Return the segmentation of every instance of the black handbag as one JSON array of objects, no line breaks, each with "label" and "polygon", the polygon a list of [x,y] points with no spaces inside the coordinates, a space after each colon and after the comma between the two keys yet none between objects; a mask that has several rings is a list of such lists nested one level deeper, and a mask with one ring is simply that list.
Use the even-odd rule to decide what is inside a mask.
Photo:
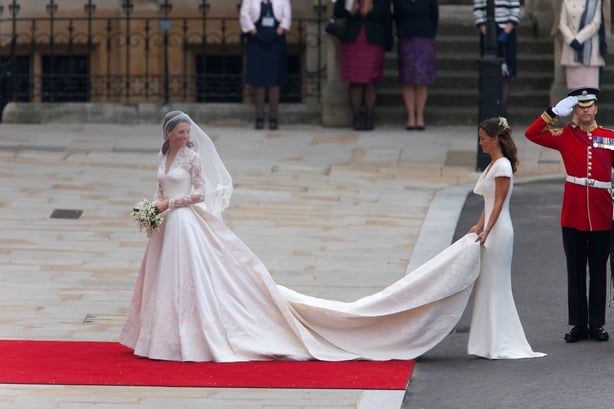
[{"label": "black handbag", "polygon": [[328,22],[325,27],[325,31],[329,34],[341,40],[344,39],[345,35],[345,27],[343,24],[336,20],[331,18]]}]

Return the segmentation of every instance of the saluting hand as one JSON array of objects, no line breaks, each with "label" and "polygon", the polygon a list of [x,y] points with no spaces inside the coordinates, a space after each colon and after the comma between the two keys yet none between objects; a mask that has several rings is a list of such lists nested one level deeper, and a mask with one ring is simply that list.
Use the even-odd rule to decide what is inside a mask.
[{"label": "saluting hand", "polygon": [[579,102],[577,96],[568,96],[557,103],[552,109],[555,115],[560,116],[567,116],[571,114],[575,105]]}]

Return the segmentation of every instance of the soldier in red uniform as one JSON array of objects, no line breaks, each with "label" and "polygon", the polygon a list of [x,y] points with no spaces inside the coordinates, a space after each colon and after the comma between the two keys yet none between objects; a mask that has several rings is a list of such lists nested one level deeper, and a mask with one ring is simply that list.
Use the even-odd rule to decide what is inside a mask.
[{"label": "soldier in red uniform", "polygon": [[[595,117],[598,111],[597,103],[598,89],[590,88],[581,88],[569,92],[568,96],[546,111],[527,128],[524,135],[533,142],[559,151],[567,173],[562,205],[561,220],[563,243],[567,263],[569,324],[573,326],[564,337],[565,342],[576,342],[588,338],[606,342],[610,337],[604,328],[607,285],[606,267],[609,254],[609,237],[612,221],[611,171],[614,163],[614,131],[597,125]],[[573,121],[561,128],[552,127],[558,117],[569,116],[573,111]],[[588,300],[586,285],[587,264],[589,277]]]}]

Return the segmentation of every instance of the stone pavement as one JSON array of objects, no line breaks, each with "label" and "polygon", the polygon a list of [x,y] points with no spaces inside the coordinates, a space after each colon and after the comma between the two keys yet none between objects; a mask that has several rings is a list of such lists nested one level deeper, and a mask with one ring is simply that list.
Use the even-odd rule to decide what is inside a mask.
[{"label": "stone pavement", "polygon": [[[233,177],[236,190],[226,214],[227,223],[265,262],[277,282],[310,295],[349,301],[382,289],[450,243],[464,200],[479,174],[475,171],[476,127],[429,127],[424,133],[381,127],[370,133],[308,126],[285,126],[277,131],[256,131],[244,127],[206,127]],[[0,124],[0,312],[0,339],[117,340],[146,241],[130,219],[128,211],[139,199],[152,197],[155,190],[156,154],[161,144],[161,132],[156,125],[121,125],[56,124],[34,125]],[[0,409],[29,409],[262,408],[399,408],[405,391],[104,387],[0,385]],[[517,182],[563,173],[558,154],[529,143],[522,134],[526,124],[514,126],[520,161]],[[79,219],[50,218],[54,209],[75,209],[84,211]]]}]

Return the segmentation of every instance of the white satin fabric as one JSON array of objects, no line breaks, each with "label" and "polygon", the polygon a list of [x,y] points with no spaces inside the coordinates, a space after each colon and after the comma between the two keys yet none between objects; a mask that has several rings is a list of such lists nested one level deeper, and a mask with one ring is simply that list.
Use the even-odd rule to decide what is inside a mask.
[{"label": "white satin fabric", "polygon": [[[473,234],[465,236],[423,265],[383,290],[353,302],[340,302],[307,296],[275,283],[263,263],[223,222],[197,204],[188,204],[167,212],[162,227],[149,239],[119,342],[134,350],[136,355],[157,359],[179,361],[214,361],[223,362],[278,359],[295,360],[315,359],[329,361],[364,359],[372,360],[413,359],[435,346],[453,329],[463,313],[475,280],[479,272],[480,248]],[[184,203],[181,199],[190,195],[194,170],[181,166],[172,167],[167,174],[161,165],[159,171],[160,196]]]},{"label": "white satin fabric", "polygon": [[474,355],[490,359],[510,359],[540,357],[547,355],[533,351],[526,338],[513,298],[511,280],[511,272],[514,232],[509,210],[509,203],[513,188],[513,174],[510,161],[504,157],[497,160],[482,173],[476,184],[474,192],[484,197],[485,225],[487,225],[494,206],[495,198],[496,177],[509,177],[511,181],[501,212],[482,249],[481,258],[481,271],[475,286],[473,310],[468,345],[468,353]]}]

